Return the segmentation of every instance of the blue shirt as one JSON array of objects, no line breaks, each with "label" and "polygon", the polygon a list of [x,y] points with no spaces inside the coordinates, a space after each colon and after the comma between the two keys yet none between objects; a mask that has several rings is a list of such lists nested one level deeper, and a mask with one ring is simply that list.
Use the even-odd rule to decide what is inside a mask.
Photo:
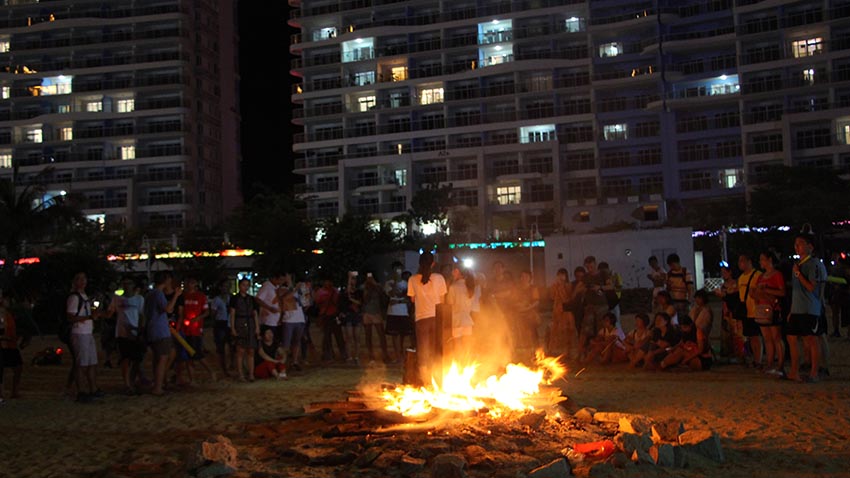
[{"label": "blue shirt", "polygon": [[147,337],[149,341],[155,341],[170,338],[171,336],[166,308],[168,303],[163,292],[158,289],[154,289],[145,297],[145,315],[147,319]]},{"label": "blue shirt", "polygon": [[814,283],[815,287],[811,292],[807,290],[796,276],[792,277],[792,295],[791,314],[805,314],[817,316],[821,316],[823,305],[823,295],[825,283],[827,276],[826,268],[820,259],[810,256],[804,262],[800,263],[799,267],[801,275],[806,277],[808,282]]},{"label": "blue shirt", "polygon": [[224,299],[220,296],[216,296],[211,302],[211,309],[213,312],[214,321],[218,322],[224,322],[229,324],[228,306]]}]

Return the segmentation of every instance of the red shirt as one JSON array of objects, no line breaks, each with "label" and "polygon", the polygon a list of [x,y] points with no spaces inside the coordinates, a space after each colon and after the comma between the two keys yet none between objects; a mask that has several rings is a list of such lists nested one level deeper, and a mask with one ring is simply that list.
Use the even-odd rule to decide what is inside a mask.
[{"label": "red shirt", "polygon": [[204,311],[208,309],[207,299],[205,294],[199,291],[189,292],[183,294],[183,321],[181,331],[187,336],[200,336],[203,332],[203,320],[194,321],[193,319],[201,315]]},{"label": "red shirt", "polygon": [[2,349],[17,349],[17,343],[18,339],[16,333],[16,326],[14,316],[8,311],[6,311],[4,325],[5,333],[3,334]]}]

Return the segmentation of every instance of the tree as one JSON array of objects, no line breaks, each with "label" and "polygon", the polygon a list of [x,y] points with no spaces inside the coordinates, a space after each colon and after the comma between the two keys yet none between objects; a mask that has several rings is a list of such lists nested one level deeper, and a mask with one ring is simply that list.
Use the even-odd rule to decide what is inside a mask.
[{"label": "tree", "polygon": [[412,219],[420,226],[433,223],[437,225],[438,232],[445,233],[448,225],[448,213],[452,203],[452,193],[453,189],[451,185],[445,185],[441,186],[435,183],[423,185],[423,188],[417,191],[413,196],[411,200],[411,208],[408,213]]},{"label": "tree", "polygon": [[320,227],[324,230],[324,235],[317,245],[324,253],[317,257],[317,262],[320,267],[319,273],[322,277],[340,281],[345,277],[347,271],[362,270],[371,256],[399,249],[400,239],[387,222],[379,222],[376,228],[368,217],[347,214],[338,220],[326,220]]}]

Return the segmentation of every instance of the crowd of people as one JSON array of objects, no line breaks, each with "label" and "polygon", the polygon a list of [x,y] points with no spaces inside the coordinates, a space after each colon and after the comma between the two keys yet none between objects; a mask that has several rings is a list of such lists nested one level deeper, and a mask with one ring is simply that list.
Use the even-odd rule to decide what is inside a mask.
[{"label": "crowd of people", "polygon": [[[226,377],[247,382],[263,379],[285,380],[308,364],[308,359],[326,364],[337,362],[357,367],[362,359],[360,333],[365,334],[365,356],[369,363],[400,364],[405,356],[405,341],[414,350],[420,380],[431,377],[445,356],[465,362],[476,356],[476,344],[505,345],[508,360],[525,360],[539,348],[576,366],[621,363],[633,368],[707,370],[721,357],[794,381],[817,381],[829,374],[826,309],[831,305],[834,332],[850,321],[846,258],[838,258],[835,271],[828,275],[823,261],[813,256],[813,236],[801,232],[794,241],[795,262],[782,263],[775,251],[764,251],[756,258],[740,254],[737,274],[728,266],[722,268],[723,284],[714,290],[695,290],[694,279],[675,253],[666,257],[666,268],[651,256],[647,276],[653,285],[651,309],[635,314],[634,329],[625,334],[621,320],[622,279],[605,262],[589,256],[571,272],[561,268],[547,291],[536,286],[529,271],[521,271],[517,280],[502,262],[495,262],[487,275],[467,269],[457,260],[438,269],[433,254],[422,252],[415,275],[396,262],[382,281],[373,273],[349,272],[341,288],[329,279],[315,285],[280,271],[263,282],[254,296],[250,279],[238,279],[235,289],[229,280],[214,284],[208,297],[194,277],[175,278],[171,271],[156,272],[151,288],[137,277],[123,277],[116,293],[99,301],[88,296],[86,274],[75,274],[65,305],[65,329],[60,326],[60,338],[67,343],[73,365],[66,381],[66,395],[84,403],[104,397],[97,381],[98,362],[110,368],[116,355],[126,394],[150,393],[157,396],[190,385],[203,376],[212,382]],[[3,398],[3,369],[12,369],[11,397],[18,397],[23,362],[15,318],[5,297],[0,305],[0,402]],[[720,350],[710,345],[714,316],[709,301],[712,294],[722,300]],[[205,351],[205,329],[211,326],[215,354]],[[542,303],[551,303],[551,323],[541,320]],[[314,342],[311,331],[321,333],[321,340]],[[493,317],[502,321],[503,329],[496,329]],[[444,338],[443,323],[451,335]],[[100,333],[100,351],[95,331]]]}]

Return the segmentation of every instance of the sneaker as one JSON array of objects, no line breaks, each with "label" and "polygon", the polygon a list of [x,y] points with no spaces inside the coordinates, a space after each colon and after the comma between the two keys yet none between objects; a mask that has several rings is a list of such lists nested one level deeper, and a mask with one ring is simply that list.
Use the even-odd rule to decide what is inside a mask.
[{"label": "sneaker", "polygon": [[279,373],[277,377],[280,380],[288,380],[288,377],[285,371],[283,371]]},{"label": "sneaker", "polygon": [[775,368],[771,368],[773,369],[766,370],[765,373],[769,375],[776,376],[778,377],[783,375],[785,373]]}]

